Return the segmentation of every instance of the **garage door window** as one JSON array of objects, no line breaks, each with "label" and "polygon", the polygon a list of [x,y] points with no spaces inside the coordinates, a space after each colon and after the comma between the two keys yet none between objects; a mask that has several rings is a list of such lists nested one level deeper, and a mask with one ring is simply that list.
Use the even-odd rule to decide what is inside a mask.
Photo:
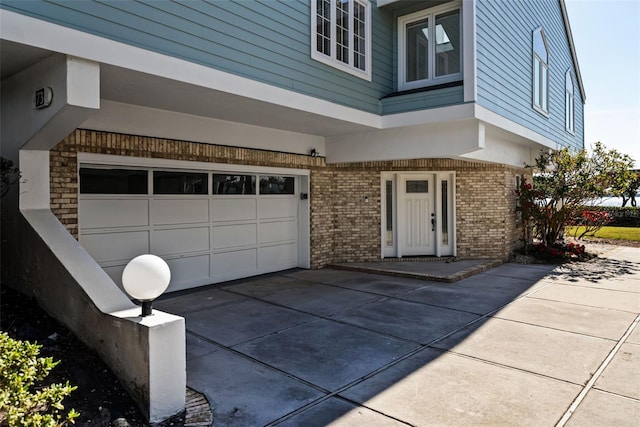
[{"label": "garage door window", "polygon": [[271,194],[290,195],[294,194],[294,177],[274,176],[260,176],[260,194],[267,195]]},{"label": "garage door window", "polygon": [[153,190],[154,194],[200,194],[204,195],[208,194],[208,174],[204,173],[178,172],[160,171],[153,171]]},{"label": "garage door window", "polygon": [[239,195],[252,195],[256,194],[256,175],[233,175],[213,174],[213,195],[230,195],[234,194]]},{"label": "garage door window", "polygon": [[148,171],[142,170],[113,169],[80,168],[80,193],[85,194],[148,194]]}]

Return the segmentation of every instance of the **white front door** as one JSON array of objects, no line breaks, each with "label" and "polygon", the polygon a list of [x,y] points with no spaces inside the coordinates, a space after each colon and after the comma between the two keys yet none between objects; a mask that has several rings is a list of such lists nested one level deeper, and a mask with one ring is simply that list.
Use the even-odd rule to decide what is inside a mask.
[{"label": "white front door", "polygon": [[383,172],[381,176],[381,227],[382,257],[434,256],[456,255],[455,239],[455,173],[448,171],[444,172]]},{"label": "white front door", "polygon": [[398,256],[425,255],[435,255],[435,227],[436,223],[433,175],[418,174],[420,175],[400,175],[398,190],[398,215],[399,219]]}]

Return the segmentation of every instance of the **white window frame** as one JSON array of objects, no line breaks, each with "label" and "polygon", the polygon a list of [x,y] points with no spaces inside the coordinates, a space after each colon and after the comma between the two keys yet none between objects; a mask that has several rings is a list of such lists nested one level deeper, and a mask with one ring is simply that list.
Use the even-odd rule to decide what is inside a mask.
[{"label": "white window frame", "polygon": [[[336,39],[336,2],[341,0],[330,0],[331,5],[330,16],[330,55],[327,55],[317,50],[316,38],[317,36],[317,2],[323,0],[311,0],[311,57],[313,59],[368,81],[371,81],[371,47],[372,43],[371,38],[371,6],[368,0],[347,0],[349,4],[349,31],[348,40],[350,41],[348,55],[349,62],[345,63],[337,59]],[[362,70],[354,66],[354,50],[353,41],[354,37],[353,28],[353,14],[354,2],[364,6],[365,10],[365,69]]]},{"label": "white window frame", "polygon": [[[532,107],[543,115],[548,117],[549,113],[549,63],[550,51],[544,29],[539,27],[532,32]],[[535,40],[538,33],[542,39],[544,47],[546,51],[547,61],[544,61],[537,53],[535,47]],[[539,98],[540,102],[536,103],[536,94]],[[542,81],[543,74],[545,78],[544,84]],[[540,76],[540,78],[536,80],[536,76]]]},{"label": "white window frame", "polygon": [[463,80],[464,66],[464,45],[460,49],[460,59],[461,67],[458,73],[445,75],[440,77],[435,76],[436,53],[435,44],[435,36],[430,37],[428,53],[428,61],[429,77],[426,79],[408,82],[406,80],[406,66],[407,62],[406,53],[406,27],[413,22],[421,20],[426,18],[429,19],[429,33],[434,35],[436,30],[435,21],[436,16],[442,14],[456,10],[458,10],[460,15],[460,40],[464,43],[463,32],[463,11],[462,2],[456,2],[453,4],[449,4],[419,11],[414,13],[398,17],[398,90],[408,90]]},{"label": "white window frame", "polygon": [[[576,85],[574,75],[570,68],[566,73],[565,78],[565,127],[567,131],[572,134],[575,134],[575,95]],[[568,85],[571,84],[571,87]]]}]

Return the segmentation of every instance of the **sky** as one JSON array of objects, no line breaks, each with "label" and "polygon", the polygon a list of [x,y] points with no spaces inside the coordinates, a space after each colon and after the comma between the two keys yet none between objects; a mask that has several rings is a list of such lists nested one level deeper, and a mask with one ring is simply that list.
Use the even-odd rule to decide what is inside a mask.
[{"label": "sky", "polygon": [[615,149],[632,157],[636,162],[635,167],[640,169],[640,0],[565,0],[582,78],[586,93],[585,116],[585,147],[588,148],[599,140],[606,148]]}]

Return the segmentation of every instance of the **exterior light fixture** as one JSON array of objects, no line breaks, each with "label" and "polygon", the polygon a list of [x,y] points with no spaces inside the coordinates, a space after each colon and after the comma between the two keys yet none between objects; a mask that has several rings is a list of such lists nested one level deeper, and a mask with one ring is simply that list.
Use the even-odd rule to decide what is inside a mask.
[{"label": "exterior light fixture", "polygon": [[141,316],[144,317],[152,314],[151,302],[161,295],[167,288],[169,284],[171,276],[169,267],[163,259],[157,256],[149,254],[145,254],[132,259],[126,266],[122,275],[122,281],[125,291],[134,299],[139,300],[142,304],[142,312]]},{"label": "exterior light fixture", "polygon": [[311,149],[310,154],[311,157],[317,157],[318,155],[318,151],[314,148],[315,149]]}]

